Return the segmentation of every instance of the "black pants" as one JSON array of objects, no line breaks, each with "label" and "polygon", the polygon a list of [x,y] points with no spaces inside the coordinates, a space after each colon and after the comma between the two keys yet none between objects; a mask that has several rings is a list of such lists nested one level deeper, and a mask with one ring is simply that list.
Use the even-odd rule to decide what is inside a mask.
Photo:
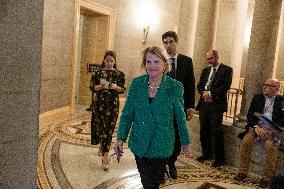
[{"label": "black pants", "polygon": [[202,154],[208,158],[210,158],[214,157],[215,161],[224,162],[224,137],[222,123],[223,116],[223,112],[219,110],[219,107],[215,105],[211,104],[205,104],[205,101],[204,103],[200,108],[199,112],[200,128],[200,138],[202,150]]},{"label": "black pants", "polygon": [[283,189],[284,187],[284,175],[280,175],[278,176],[274,176],[270,179],[269,184],[269,189]]},{"label": "black pants", "polygon": [[136,155],[135,154],[135,158],[137,166],[138,172],[140,173],[141,181],[142,184],[144,189],[159,189],[160,181],[160,180],[164,174],[164,169],[167,158],[149,158],[143,157],[141,158]]},{"label": "black pants", "polygon": [[179,155],[181,151],[181,145],[179,132],[178,127],[177,121],[175,119],[174,121],[175,137],[174,150],[172,154],[169,158],[167,163],[169,166],[170,167],[174,166],[175,162],[176,162],[177,158]]}]

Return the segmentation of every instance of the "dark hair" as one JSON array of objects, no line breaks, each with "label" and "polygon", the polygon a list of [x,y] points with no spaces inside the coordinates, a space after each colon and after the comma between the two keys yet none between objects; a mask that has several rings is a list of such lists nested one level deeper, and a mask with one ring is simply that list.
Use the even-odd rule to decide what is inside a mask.
[{"label": "dark hair", "polygon": [[114,69],[117,69],[116,60],[116,53],[117,52],[113,51],[107,50],[109,51],[105,51],[104,57],[102,63],[101,64],[101,68],[105,68],[105,65],[104,60],[105,60],[107,56],[112,56],[114,59],[115,60]]},{"label": "dark hair", "polygon": [[176,43],[178,42],[178,36],[176,32],[174,31],[169,31],[165,32],[162,36],[162,43],[164,39],[168,37],[173,37]]},{"label": "dark hair", "polygon": [[145,68],[146,64],[146,57],[148,53],[149,53],[153,54],[162,59],[162,61],[166,63],[167,61],[167,60],[161,48],[157,46],[150,46],[143,50],[142,55],[143,53],[143,57],[141,67],[144,68]]}]

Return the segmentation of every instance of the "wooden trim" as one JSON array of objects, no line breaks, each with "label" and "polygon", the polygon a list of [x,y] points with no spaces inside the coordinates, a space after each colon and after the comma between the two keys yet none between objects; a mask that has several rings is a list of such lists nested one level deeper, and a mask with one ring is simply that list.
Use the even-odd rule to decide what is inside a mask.
[{"label": "wooden trim", "polygon": [[71,90],[70,104],[71,106],[71,113],[74,113],[75,109],[75,105],[76,85],[76,79],[77,63],[78,53],[77,55],[78,49],[79,27],[80,17],[80,12],[81,8],[85,8],[93,12],[109,16],[108,29],[108,44],[107,48],[111,50],[114,48],[114,36],[116,17],[116,10],[102,5],[94,2],[90,0],[76,0],[75,3],[75,7],[74,12],[75,10],[74,18],[73,47],[73,60],[72,67]]},{"label": "wooden trim", "polygon": [[53,110],[43,113],[39,115],[39,125],[42,125],[55,120],[62,117],[69,115],[70,115],[71,110],[71,106],[67,106],[65,107],[64,107]]}]

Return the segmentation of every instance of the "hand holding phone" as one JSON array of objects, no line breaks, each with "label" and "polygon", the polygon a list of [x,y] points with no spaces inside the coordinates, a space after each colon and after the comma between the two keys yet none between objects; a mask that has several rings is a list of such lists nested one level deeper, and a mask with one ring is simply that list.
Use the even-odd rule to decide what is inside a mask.
[{"label": "hand holding phone", "polygon": [[109,84],[110,84],[107,80],[103,79],[100,79],[100,84],[104,86],[104,87],[102,88],[107,89],[109,88]]}]

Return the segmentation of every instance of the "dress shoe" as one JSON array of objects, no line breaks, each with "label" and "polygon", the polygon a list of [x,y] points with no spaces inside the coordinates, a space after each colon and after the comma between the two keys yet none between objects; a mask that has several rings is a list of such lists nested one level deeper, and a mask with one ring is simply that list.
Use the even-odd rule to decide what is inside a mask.
[{"label": "dress shoe", "polygon": [[240,182],[244,180],[247,176],[246,174],[242,173],[238,173],[233,179],[236,181]]},{"label": "dress shoe", "polygon": [[165,182],[165,175],[163,175],[160,179],[160,184],[164,184]]},{"label": "dress shoe", "polygon": [[202,155],[198,157],[197,156],[197,161],[202,162],[206,160],[209,160],[210,158],[206,156]]},{"label": "dress shoe", "polygon": [[267,180],[261,179],[259,183],[259,187],[262,188],[267,188],[269,183],[269,180]]},{"label": "dress shoe", "polygon": [[216,167],[214,168],[218,167],[223,166],[224,162],[222,161],[214,161],[211,166],[212,167]]},{"label": "dress shoe", "polygon": [[170,178],[175,179],[177,179],[177,171],[175,165],[170,165],[169,168],[169,172]]}]

